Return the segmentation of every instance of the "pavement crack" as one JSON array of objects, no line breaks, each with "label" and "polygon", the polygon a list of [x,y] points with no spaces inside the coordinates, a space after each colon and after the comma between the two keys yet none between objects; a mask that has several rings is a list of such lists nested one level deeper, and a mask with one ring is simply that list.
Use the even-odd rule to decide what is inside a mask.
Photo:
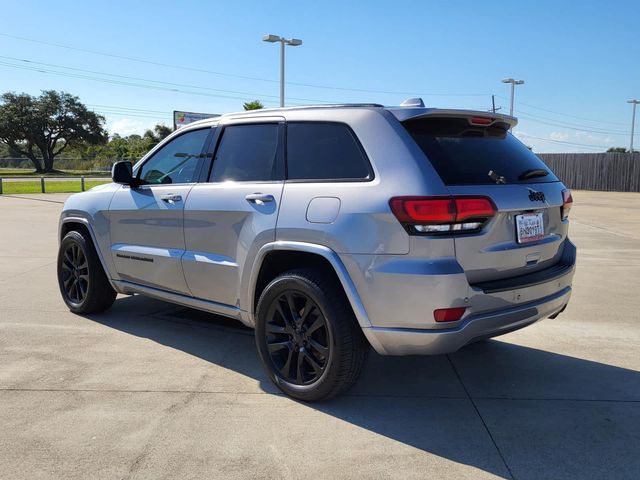
[{"label": "pavement crack", "polygon": [[638,237],[634,235],[625,232],[615,231],[608,228],[596,225],[586,222],[574,219],[571,220],[571,221],[581,225],[585,226],[604,231],[610,234],[625,238],[638,239]]},{"label": "pavement crack", "polygon": [[165,413],[170,414],[174,414],[186,408],[193,400],[197,396],[199,392],[199,388],[203,385],[207,377],[207,374],[202,374],[196,385],[196,388],[189,392],[185,398],[180,401],[174,403],[168,407],[165,411]]},{"label": "pavement crack", "polygon": [[45,264],[29,269],[8,277],[4,278],[0,284],[1,285],[5,283],[9,283],[10,281],[22,276],[26,275],[42,268],[44,268],[48,267],[57,263],[57,260],[53,260]]},{"label": "pavement crack", "polygon": [[458,371],[455,365],[450,356],[451,355],[446,355],[447,359],[453,370],[465,393],[467,398],[468,398],[482,423],[494,446],[506,469],[508,472],[511,479],[515,480],[515,477],[504,456],[484,419],[481,414],[474,400],[471,396]]},{"label": "pavement crack", "polygon": [[50,200],[38,198],[33,198],[20,196],[9,194],[5,194],[0,196],[1,199],[3,197],[10,198],[28,200],[42,202],[48,203],[63,204],[66,202],[62,201]]},{"label": "pavement crack", "polygon": [[141,453],[136,457],[132,463],[128,468],[128,474],[125,478],[129,479],[139,470],[145,459],[148,455],[148,443]]},{"label": "pavement crack", "polygon": [[[267,395],[284,396],[281,392],[263,391],[189,390],[163,390],[141,389],[137,390],[125,389],[83,389],[27,388],[0,388],[0,392],[31,392],[86,393],[111,393],[134,394],[178,394],[201,395]],[[640,399],[583,398],[508,397],[479,396],[474,398],[478,400],[501,401],[537,401],[562,402],[607,403],[624,403],[631,404],[640,403]],[[408,399],[438,399],[467,400],[470,396],[444,395],[431,394],[427,395],[370,393],[366,394],[352,393],[344,393],[342,397],[359,398],[370,398],[374,399],[381,398]]]}]

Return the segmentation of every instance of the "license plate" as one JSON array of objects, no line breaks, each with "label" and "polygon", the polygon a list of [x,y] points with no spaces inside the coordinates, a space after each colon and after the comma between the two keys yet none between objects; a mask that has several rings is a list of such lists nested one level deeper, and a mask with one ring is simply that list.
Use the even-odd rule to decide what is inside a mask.
[{"label": "license plate", "polygon": [[517,240],[518,243],[526,243],[536,241],[544,238],[544,234],[543,213],[531,213],[529,214],[515,215]]}]

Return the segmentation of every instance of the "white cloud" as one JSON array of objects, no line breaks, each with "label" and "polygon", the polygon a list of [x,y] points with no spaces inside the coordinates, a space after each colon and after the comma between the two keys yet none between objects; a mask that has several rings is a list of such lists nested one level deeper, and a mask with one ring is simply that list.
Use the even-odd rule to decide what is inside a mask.
[{"label": "white cloud", "polygon": [[558,132],[554,131],[549,135],[550,139],[558,141],[565,141],[569,139],[569,133],[565,132]]},{"label": "white cloud", "polygon": [[604,144],[609,144],[613,142],[612,138],[609,136],[600,136],[585,132],[577,131],[574,136],[581,141],[590,144],[596,145],[606,143]]},{"label": "white cloud", "polygon": [[112,117],[107,117],[106,127],[110,135],[112,135],[116,133],[122,136],[126,136],[136,134],[142,135],[147,129],[152,129],[157,122],[153,121],[145,121],[137,119],[127,118],[125,117],[116,119]]}]

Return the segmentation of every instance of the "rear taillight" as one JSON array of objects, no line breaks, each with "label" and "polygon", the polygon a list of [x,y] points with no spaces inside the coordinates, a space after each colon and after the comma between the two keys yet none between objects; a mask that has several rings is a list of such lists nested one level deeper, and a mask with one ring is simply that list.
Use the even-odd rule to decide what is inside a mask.
[{"label": "rear taillight", "polygon": [[454,199],[457,213],[456,220],[457,222],[473,218],[487,218],[492,217],[495,213],[495,206],[490,199],[483,197],[460,197]]},{"label": "rear taillight", "polygon": [[462,196],[460,197],[395,197],[390,200],[390,207],[395,216],[405,227],[410,234],[430,234],[469,233],[479,230],[486,222],[490,218],[496,214],[496,207],[488,197],[472,197]]},{"label": "rear taillight", "polygon": [[566,189],[562,191],[563,200],[563,204],[561,210],[561,216],[562,220],[567,220],[568,216],[573,203],[572,195],[570,190]]}]

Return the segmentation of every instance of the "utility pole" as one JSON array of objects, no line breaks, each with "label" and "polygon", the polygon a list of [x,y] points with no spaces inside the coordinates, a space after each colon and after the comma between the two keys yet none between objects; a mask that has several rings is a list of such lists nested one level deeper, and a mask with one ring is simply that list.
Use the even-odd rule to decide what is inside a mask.
[{"label": "utility pole", "polygon": [[640,103],[640,101],[636,99],[631,99],[633,100],[628,100],[627,103],[633,104],[632,111],[631,136],[630,143],[630,147],[629,151],[633,156],[634,150],[633,151],[634,133],[635,122],[636,110],[636,105]]},{"label": "utility pole", "polygon": [[286,39],[282,37],[275,35],[266,35],[263,37],[263,41],[271,43],[280,43],[280,107],[284,107],[285,76],[285,45],[293,46],[297,46],[302,45],[302,40],[298,39]]},{"label": "utility pole", "polygon": [[486,111],[489,111],[495,114],[496,113],[503,108],[501,107],[496,107],[495,102],[495,95],[491,94],[492,100],[492,106]]},{"label": "utility pole", "polygon": [[512,78],[506,78],[502,80],[502,83],[507,83],[511,84],[510,108],[510,116],[513,116],[514,110],[514,103],[515,85],[521,85],[525,83],[524,80],[516,80]]}]

